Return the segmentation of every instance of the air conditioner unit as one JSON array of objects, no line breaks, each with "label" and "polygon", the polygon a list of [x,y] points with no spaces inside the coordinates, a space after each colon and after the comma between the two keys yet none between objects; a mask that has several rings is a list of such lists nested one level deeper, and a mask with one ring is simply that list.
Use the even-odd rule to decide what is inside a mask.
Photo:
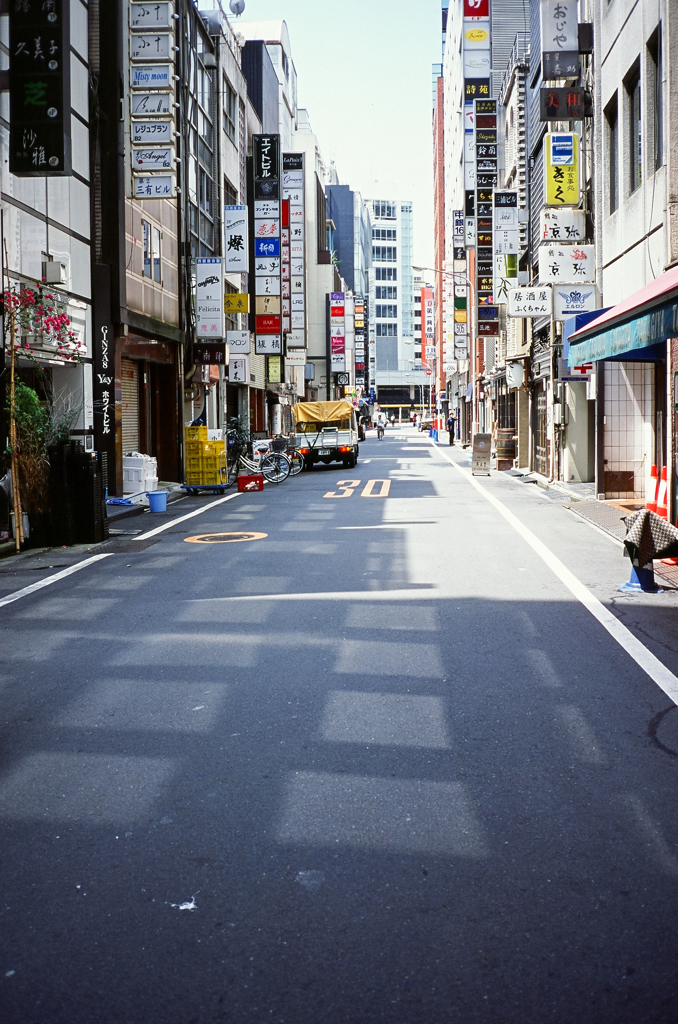
[{"label": "air conditioner unit", "polygon": [[42,279],[45,284],[66,284],[67,280],[66,273],[66,265],[52,260],[42,261]]}]

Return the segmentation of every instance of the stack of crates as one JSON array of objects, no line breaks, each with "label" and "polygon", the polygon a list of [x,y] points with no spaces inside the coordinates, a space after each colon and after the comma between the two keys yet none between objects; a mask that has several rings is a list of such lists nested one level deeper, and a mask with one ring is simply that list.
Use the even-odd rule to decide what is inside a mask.
[{"label": "stack of crates", "polygon": [[226,483],[226,474],[221,472],[226,467],[225,448],[225,442],[221,440],[208,440],[208,428],[204,426],[187,426],[185,432],[186,484],[191,485],[213,485]]}]

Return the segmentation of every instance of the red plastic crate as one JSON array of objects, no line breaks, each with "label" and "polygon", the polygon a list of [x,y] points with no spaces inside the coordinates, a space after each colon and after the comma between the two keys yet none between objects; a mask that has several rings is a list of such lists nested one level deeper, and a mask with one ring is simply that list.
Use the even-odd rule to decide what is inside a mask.
[{"label": "red plastic crate", "polygon": [[264,489],[264,477],[260,474],[253,474],[251,475],[242,475],[238,477],[237,486],[238,492],[263,491]]}]

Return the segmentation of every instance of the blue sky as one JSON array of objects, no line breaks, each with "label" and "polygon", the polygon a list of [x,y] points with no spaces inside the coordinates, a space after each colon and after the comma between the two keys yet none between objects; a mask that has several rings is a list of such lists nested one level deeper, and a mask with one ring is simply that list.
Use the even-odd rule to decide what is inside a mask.
[{"label": "blue sky", "polygon": [[298,105],[307,108],[325,160],[335,159],[340,180],[361,192],[365,198],[411,199],[414,204],[415,230],[414,247],[415,263],[431,266],[433,257],[432,110],[431,64],[441,62],[440,0],[247,0],[242,21],[283,19],[287,22],[298,79]]}]

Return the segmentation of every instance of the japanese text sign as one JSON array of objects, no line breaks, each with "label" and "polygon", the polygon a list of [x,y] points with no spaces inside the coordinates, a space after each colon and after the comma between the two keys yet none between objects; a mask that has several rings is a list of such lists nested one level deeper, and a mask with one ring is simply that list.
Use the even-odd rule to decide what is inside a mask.
[{"label": "japanese text sign", "polygon": [[579,169],[579,136],[575,133],[548,133],[545,137],[545,182],[546,204],[550,206],[578,206],[580,198]]}]

